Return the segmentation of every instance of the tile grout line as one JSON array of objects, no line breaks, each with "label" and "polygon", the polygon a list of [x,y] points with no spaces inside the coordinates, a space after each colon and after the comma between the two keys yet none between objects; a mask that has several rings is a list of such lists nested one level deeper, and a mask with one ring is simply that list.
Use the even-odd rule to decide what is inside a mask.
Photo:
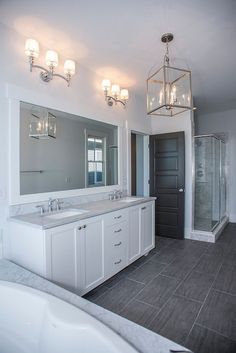
[{"label": "tile grout line", "polygon": [[203,301],[200,309],[198,313],[190,330],[188,335],[187,336],[185,340],[186,343],[187,341],[187,340],[191,333],[193,329],[195,324],[197,324],[197,321],[204,306],[208,297],[209,297],[210,292],[213,287],[214,284],[219,273],[221,268],[222,268],[223,264],[223,262],[222,262],[216,274],[215,275],[214,281],[212,283],[209,289],[204,301]]},{"label": "tile grout line", "polygon": [[156,307],[155,306],[144,301],[139,299],[133,299],[141,303],[151,307],[152,308],[156,310],[160,309]]},{"label": "tile grout line", "polygon": [[208,330],[221,336],[225,338],[234,342],[236,342],[236,339],[229,338],[229,337],[211,328],[208,328],[208,327],[198,323],[196,323],[195,326],[199,326],[200,327]]},{"label": "tile grout line", "polygon": [[[162,310],[163,310],[171,299],[175,294],[177,290],[183,283],[187,278],[193,269],[195,267],[193,267],[189,273],[183,278],[174,290],[174,291],[170,297],[166,302],[160,309],[156,315],[154,316],[153,320],[151,320],[150,324],[148,326],[149,328],[150,326],[158,316],[161,311]],[[199,259],[199,262],[205,253],[207,249],[207,247],[203,252]],[[187,298],[190,300],[192,299]],[[188,338],[188,335],[187,336]]]},{"label": "tile grout line", "polygon": [[236,297],[236,294],[233,294],[229,292],[224,291],[214,288],[211,289],[220,293],[229,295],[235,297]]},{"label": "tile grout line", "polygon": [[[190,273],[190,272],[181,280],[180,281],[180,282],[174,290],[172,294],[166,302],[160,309],[158,312],[151,321],[148,326],[149,328],[150,326],[158,316],[162,309],[163,310],[165,308],[168,303],[172,298],[172,297],[177,294],[175,294],[177,290],[182,284],[188,276]],[[200,260],[201,258],[204,254],[204,253],[200,256]],[[187,298],[190,300],[192,299]]]}]

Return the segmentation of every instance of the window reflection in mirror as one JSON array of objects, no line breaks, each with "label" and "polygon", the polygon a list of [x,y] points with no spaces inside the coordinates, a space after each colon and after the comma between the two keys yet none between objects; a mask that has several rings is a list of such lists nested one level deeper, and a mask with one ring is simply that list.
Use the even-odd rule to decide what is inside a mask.
[{"label": "window reflection in mirror", "polygon": [[[116,126],[47,108],[33,105],[22,101],[20,104],[20,195],[67,190],[79,189],[118,184],[118,130]],[[53,127],[52,124],[52,115],[53,117]]]}]

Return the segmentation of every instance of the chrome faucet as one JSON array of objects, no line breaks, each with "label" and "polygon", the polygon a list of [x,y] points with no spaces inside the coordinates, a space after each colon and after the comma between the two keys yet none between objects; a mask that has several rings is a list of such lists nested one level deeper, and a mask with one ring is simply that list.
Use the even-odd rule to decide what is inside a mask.
[{"label": "chrome faucet", "polygon": [[48,203],[48,212],[52,212],[53,211],[53,207],[54,203],[56,200],[51,198],[49,198]]},{"label": "chrome faucet", "polygon": [[114,190],[112,194],[109,195],[110,200],[116,200],[121,199],[122,195],[122,191],[120,190]]},{"label": "chrome faucet", "polygon": [[57,211],[61,210],[61,206],[63,203],[63,201],[60,201],[58,198],[55,200],[56,204],[56,209]]}]

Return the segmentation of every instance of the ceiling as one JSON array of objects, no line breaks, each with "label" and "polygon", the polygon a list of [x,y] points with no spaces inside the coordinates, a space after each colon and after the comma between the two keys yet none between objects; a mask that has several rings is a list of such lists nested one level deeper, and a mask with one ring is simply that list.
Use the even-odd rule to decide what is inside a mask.
[{"label": "ceiling", "polygon": [[119,83],[137,94],[144,95],[146,87],[146,79],[149,73],[163,64],[164,47],[160,40],[161,35],[166,32],[174,32],[175,39],[170,45],[170,55],[172,59],[172,63],[180,67],[191,69],[194,100],[198,113],[202,113],[227,110],[236,108],[236,76],[235,69],[236,47],[236,0],[122,0],[118,1],[110,0],[49,0],[32,1],[26,0],[0,0],[0,22],[14,29],[22,35],[35,38],[46,47],[57,50],[62,56],[76,59],[78,63],[98,73],[103,77]]}]

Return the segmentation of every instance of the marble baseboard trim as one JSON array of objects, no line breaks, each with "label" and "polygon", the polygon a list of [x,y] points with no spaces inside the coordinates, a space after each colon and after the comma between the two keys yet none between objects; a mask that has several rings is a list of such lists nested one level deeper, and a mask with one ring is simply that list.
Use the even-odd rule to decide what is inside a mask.
[{"label": "marble baseboard trim", "polygon": [[229,220],[228,216],[225,216],[221,223],[213,230],[213,232],[200,231],[196,230],[192,231],[189,239],[195,240],[208,242],[213,243],[217,242],[216,241],[219,237],[224,229],[227,225],[229,221]]}]

